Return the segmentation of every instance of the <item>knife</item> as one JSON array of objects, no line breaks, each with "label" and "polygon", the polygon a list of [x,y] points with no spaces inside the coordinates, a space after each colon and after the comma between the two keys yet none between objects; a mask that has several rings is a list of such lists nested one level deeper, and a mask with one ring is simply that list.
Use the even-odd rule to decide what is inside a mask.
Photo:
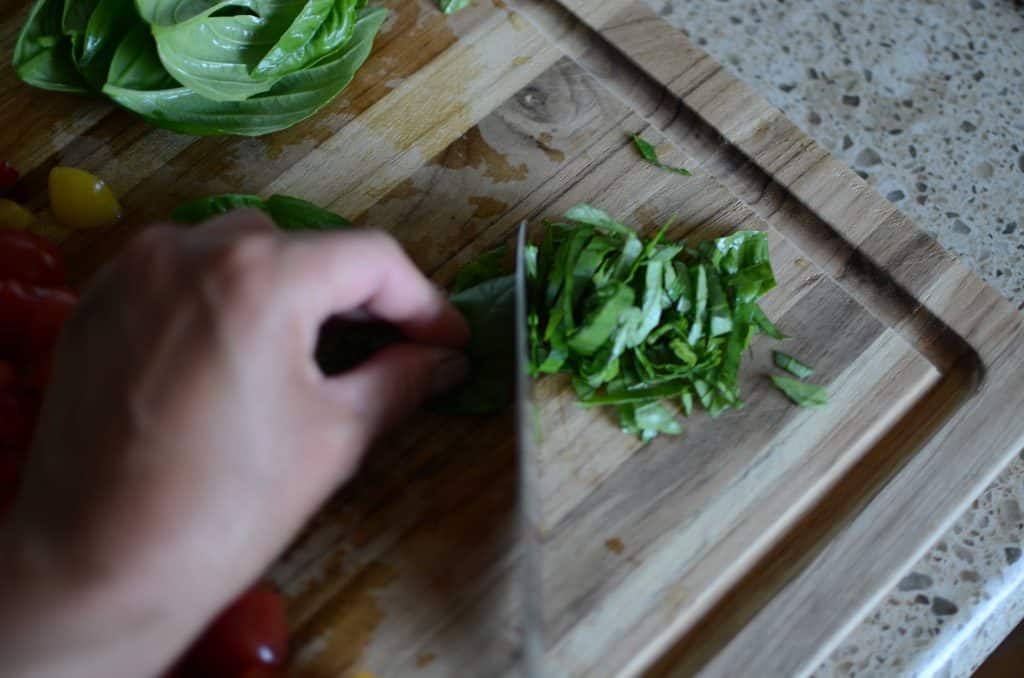
[{"label": "knife", "polygon": [[542,549],[541,508],[539,490],[540,467],[538,461],[535,422],[536,413],[532,395],[532,379],[530,375],[528,311],[527,258],[527,223],[525,219],[519,226],[516,249],[515,272],[515,327],[514,336],[516,356],[516,398],[515,411],[517,432],[518,510],[523,549],[521,562],[522,608],[521,622],[523,631],[522,660],[522,674],[527,678],[543,678],[545,652],[542,591]]}]

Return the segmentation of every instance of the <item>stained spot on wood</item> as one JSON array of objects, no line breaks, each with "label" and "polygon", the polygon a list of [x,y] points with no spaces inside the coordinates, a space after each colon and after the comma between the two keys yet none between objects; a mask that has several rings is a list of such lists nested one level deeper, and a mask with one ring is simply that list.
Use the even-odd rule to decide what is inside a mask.
[{"label": "stained spot on wood", "polygon": [[397,577],[395,570],[389,565],[377,561],[365,566],[361,571],[328,597],[308,621],[299,627],[293,638],[299,657],[303,646],[319,641],[324,644],[323,650],[296,668],[294,676],[310,676],[339,675],[360,664],[365,650],[372,640],[385,615],[377,598],[378,592],[392,583]]},{"label": "stained spot on wood", "polygon": [[565,153],[562,151],[551,146],[552,134],[545,132],[539,135],[536,141],[539,149],[545,153],[552,162],[561,163],[565,160]]},{"label": "stained spot on wood", "polygon": [[340,548],[329,555],[319,567],[319,576],[312,577],[305,584],[302,589],[293,595],[288,596],[287,603],[287,611],[290,626],[295,627],[301,626],[308,618],[316,612],[325,596],[325,584],[339,579],[344,574],[346,551]]},{"label": "stained spot on wood", "polygon": [[433,663],[436,659],[436,655],[431,652],[426,652],[418,656],[416,660],[416,666],[419,668],[424,668],[428,666]]},{"label": "stained spot on wood", "polygon": [[402,200],[415,197],[422,193],[421,189],[417,187],[412,177],[408,177],[393,188],[380,202],[381,204],[396,200]]},{"label": "stained spot on wood", "polygon": [[504,154],[500,153],[485,140],[478,126],[474,126],[429,163],[452,169],[474,168],[483,170],[484,175],[497,183],[525,180],[528,172],[527,164],[512,165]]},{"label": "stained spot on wood", "polygon": [[511,63],[515,66],[519,66],[527,64],[531,61],[531,57],[527,56],[520,56],[513,59]]},{"label": "stained spot on wood", "polygon": [[468,198],[468,203],[474,207],[474,212],[471,218],[480,219],[487,219],[504,214],[508,209],[508,204],[499,200],[485,196],[472,196]]},{"label": "stained spot on wood", "polygon": [[617,537],[606,540],[604,546],[610,551],[615,554],[621,554],[624,550],[624,543],[618,538]]}]

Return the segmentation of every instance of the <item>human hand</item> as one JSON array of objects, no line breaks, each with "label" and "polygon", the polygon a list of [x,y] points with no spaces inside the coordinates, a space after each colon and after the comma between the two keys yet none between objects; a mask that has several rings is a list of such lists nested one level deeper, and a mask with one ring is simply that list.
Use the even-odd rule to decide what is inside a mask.
[{"label": "human hand", "polygon": [[[9,675],[152,675],[171,661],[212,616],[257,577],[336,487],[352,475],[368,442],[431,394],[455,385],[466,373],[465,359],[457,350],[469,337],[462,317],[386,235],[363,231],[301,237],[282,235],[260,211],[238,211],[189,232],[161,225],[145,232],[98,277],[65,328],[22,491],[0,538],[9,571],[0,572],[0,600],[25,602],[17,621],[0,612],[0,652]],[[329,315],[348,312],[365,313],[395,324],[410,340],[382,350],[365,363],[335,378],[324,377],[312,359],[319,328]],[[76,613],[46,616],[52,605],[72,606]],[[49,624],[45,634],[32,629],[33,621]]]}]

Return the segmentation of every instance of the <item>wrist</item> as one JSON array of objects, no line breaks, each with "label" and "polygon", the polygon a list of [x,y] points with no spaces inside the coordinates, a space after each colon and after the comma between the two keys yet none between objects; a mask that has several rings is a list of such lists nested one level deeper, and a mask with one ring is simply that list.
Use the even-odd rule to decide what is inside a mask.
[{"label": "wrist", "polygon": [[189,640],[192,630],[170,610],[162,609],[152,594],[137,589],[131,583],[90,573],[77,572],[15,523],[9,522],[0,531],[0,601],[0,655],[5,658],[4,674],[13,678],[58,678],[87,675],[103,675],[108,677],[157,675]]}]

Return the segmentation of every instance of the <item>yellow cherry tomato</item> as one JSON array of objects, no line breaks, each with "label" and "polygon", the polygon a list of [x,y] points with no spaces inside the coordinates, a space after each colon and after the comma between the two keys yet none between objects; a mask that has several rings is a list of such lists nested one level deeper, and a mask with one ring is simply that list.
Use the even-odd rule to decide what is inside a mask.
[{"label": "yellow cherry tomato", "polygon": [[103,180],[86,171],[69,167],[58,166],[52,169],[49,175],[49,188],[51,209],[58,222],[66,227],[76,229],[86,229],[110,226],[118,222],[122,215],[121,207],[115,195]]},{"label": "yellow cherry tomato", "polygon": [[27,209],[23,206],[9,199],[0,199],[0,226],[21,229],[26,229],[30,227],[35,220],[34,215]]}]

